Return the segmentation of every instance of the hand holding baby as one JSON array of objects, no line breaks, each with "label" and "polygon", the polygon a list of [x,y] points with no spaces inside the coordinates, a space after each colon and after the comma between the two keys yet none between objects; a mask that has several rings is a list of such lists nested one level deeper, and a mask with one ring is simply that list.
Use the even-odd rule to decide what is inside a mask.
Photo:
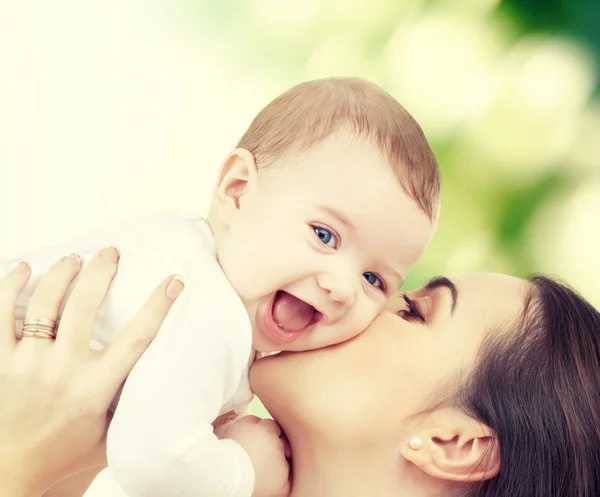
[{"label": "hand holding baby", "polygon": [[282,431],[278,424],[270,419],[261,419],[255,416],[250,415],[242,418],[225,429],[221,438],[228,438],[232,439],[241,445],[249,455],[254,466],[255,474],[255,485],[252,497],[288,497],[290,493],[290,465],[286,458],[286,441],[281,437]]}]

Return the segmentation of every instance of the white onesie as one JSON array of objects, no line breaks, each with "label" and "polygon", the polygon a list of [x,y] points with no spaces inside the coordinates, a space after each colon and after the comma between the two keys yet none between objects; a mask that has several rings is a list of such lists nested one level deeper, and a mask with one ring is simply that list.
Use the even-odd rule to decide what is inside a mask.
[{"label": "white onesie", "polygon": [[228,439],[219,440],[214,434],[211,423],[221,414],[240,407],[246,408],[253,397],[248,382],[248,369],[254,356],[251,346],[251,326],[244,306],[218,265],[212,231],[203,219],[187,220],[173,215],[161,215],[83,236],[69,243],[23,254],[2,263],[0,276],[12,269],[21,259],[31,263],[33,275],[30,282],[20,298],[17,309],[17,331],[21,328],[29,300],[35,286],[51,266],[61,257],[70,253],[79,253],[86,265],[98,250],[111,245],[117,247],[121,254],[117,275],[98,314],[91,345],[95,349],[106,347],[127,324],[159,283],[170,274],[179,274],[185,279],[185,290],[177,300],[156,338],[132,370],[124,386],[108,434],[108,461],[114,478],[130,497],[251,497],[254,484],[254,472],[251,459],[238,443]]}]

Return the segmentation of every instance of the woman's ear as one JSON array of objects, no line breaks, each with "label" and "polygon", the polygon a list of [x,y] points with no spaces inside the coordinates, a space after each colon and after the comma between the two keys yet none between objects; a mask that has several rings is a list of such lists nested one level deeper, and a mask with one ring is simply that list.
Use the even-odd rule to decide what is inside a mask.
[{"label": "woman's ear", "polygon": [[211,204],[211,211],[218,219],[221,224],[226,227],[230,225],[235,214],[239,211],[242,198],[252,190],[256,183],[258,174],[256,162],[252,154],[246,149],[237,148],[228,154],[223,163],[219,172]]},{"label": "woman's ear", "polygon": [[500,470],[500,454],[497,436],[489,427],[467,415],[454,409],[441,409],[428,417],[416,427],[411,437],[404,442],[400,450],[403,457],[431,476],[438,479],[459,482],[472,482],[488,480],[496,476]]}]

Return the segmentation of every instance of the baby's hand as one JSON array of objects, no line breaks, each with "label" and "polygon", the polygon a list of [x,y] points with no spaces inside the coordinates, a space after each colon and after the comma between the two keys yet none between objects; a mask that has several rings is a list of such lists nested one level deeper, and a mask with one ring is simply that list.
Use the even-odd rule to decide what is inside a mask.
[{"label": "baby's hand", "polygon": [[290,466],[286,458],[286,448],[281,429],[275,421],[268,419],[262,419],[250,415],[242,418],[224,430],[222,437],[233,439],[243,447],[249,455],[253,463],[255,472],[255,485],[252,497],[288,497],[290,492]]}]

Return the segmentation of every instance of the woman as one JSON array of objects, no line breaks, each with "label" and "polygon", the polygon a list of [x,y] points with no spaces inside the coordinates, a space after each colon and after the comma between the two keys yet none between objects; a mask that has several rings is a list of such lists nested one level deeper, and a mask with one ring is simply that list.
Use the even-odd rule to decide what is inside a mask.
[{"label": "woman", "polygon": [[181,280],[172,276],[163,281],[117,340],[101,353],[88,350],[95,315],[117,270],[117,263],[104,259],[101,252],[90,264],[76,285],[62,314],[56,339],[44,329],[44,319],[56,320],[61,302],[79,269],[74,259],[67,257],[58,261],[36,288],[27,312],[28,318],[38,318],[39,326],[35,326],[19,340],[15,339],[14,310],[17,297],[29,279],[31,272],[27,264],[22,263],[0,282],[0,458],[0,495],[15,497],[37,497],[66,477],[69,485],[55,486],[51,494],[65,496],[68,492],[81,494],[93,477],[105,464],[105,437],[108,408],[130,370],[155,336],[172,304],[184,288]]},{"label": "woman", "polygon": [[[451,280],[439,277],[422,289],[392,298],[388,309],[359,337],[343,344],[311,352],[266,357],[256,362],[250,376],[255,390],[285,430],[291,444],[293,465],[292,497],[380,496],[543,497],[590,497],[600,495],[600,314],[571,290],[543,277],[528,282],[501,275],[477,275]],[[49,448],[40,443],[18,460],[43,469]],[[54,436],[71,434],[62,424],[46,430]],[[5,425],[18,428],[19,418],[7,418]],[[52,410],[36,424],[52,422]],[[81,441],[69,437],[69,444],[77,449]],[[74,460],[63,454],[62,468]],[[64,406],[87,404],[78,399]],[[107,395],[100,412],[108,409]],[[8,385],[18,375],[7,376]],[[12,495],[40,495],[32,492]],[[62,383],[69,387],[74,379]]]},{"label": "woman", "polygon": [[438,278],[422,289],[392,298],[387,311],[381,314],[362,335],[344,344],[306,353],[271,356],[257,361],[251,373],[252,387],[282,427],[291,445],[293,461],[292,497],[348,497],[357,496],[412,497],[453,496],[484,497],[600,497],[600,314],[573,291],[547,278],[537,277],[529,282],[501,275],[483,274],[454,279]]}]

